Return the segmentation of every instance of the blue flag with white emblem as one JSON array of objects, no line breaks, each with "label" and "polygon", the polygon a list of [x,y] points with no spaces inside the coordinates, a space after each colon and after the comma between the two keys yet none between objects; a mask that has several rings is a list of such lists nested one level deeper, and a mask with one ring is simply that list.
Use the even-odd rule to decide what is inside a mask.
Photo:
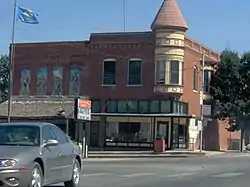
[{"label": "blue flag with white emblem", "polygon": [[38,24],[39,22],[37,16],[38,18],[38,14],[33,12],[33,11],[20,7],[18,7],[18,18],[21,22],[29,24]]}]

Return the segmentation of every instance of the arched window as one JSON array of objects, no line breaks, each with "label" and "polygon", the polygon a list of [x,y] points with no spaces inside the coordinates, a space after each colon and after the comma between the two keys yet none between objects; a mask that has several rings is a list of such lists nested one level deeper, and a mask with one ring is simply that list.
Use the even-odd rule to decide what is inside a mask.
[{"label": "arched window", "polygon": [[73,65],[71,66],[70,67],[70,76],[69,91],[69,95],[79,96],[80,95],[81,85],[85,85],[84,84],[82,81],[82,72],[83,74],[82,68],[78,66]]}]

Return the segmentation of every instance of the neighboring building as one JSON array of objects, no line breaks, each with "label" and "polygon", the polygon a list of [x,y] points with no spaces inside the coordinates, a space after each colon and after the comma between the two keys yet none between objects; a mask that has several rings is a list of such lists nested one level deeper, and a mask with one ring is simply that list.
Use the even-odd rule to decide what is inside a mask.
[{"label": "neighboring building", "polygon": [[[13,95],[15,95],[16,101],[22,108],[15,109],[15,104],[13,104],[13,115],[25,118],[35,116],[34,112],[55,116],[61,108],[69,118],[73,108],[72,99],[77,96],[88,96],[92,101],[93,119],[90,126],[90,146],[95,147],[147,148],[152,148],[153,142],[157,135],[164,135],[168,148],[198,148],[199,136],[197,125],[197,120],[200,116],[201,62],[202,54],[206,54],[204,93],[208,93],[211,74],[213,64],[219,62],[219,54],[185,35],[188,27],[177,4],[176,0],[165,0],[155,18],[151,26],[152,31],[145,32],[99,33],[91,34],[89,41],[65,42],[28,43],[15,43],[15,61]],[[228,149],[231,145],[228,140],[239,138],[237,133],[228,133],[223,125],[218,125],[217,119],[212,119],[213,112],[212,101],[208,94],[204,96],[205,114],[210,120],[204,130],[204,143],[206,149],[222,150]],[[50,108],[53,98],[57,98],[57,103],[61,102],[60,106]],[[6,116],[5,110],[7,105],[5,103],[0,110],[1,116]],[[31,111],[27,112],[31,105],[35,105]],[[64,107],[66,99],[69,104]],[[41,107],[36,103],[43,103]]]}]

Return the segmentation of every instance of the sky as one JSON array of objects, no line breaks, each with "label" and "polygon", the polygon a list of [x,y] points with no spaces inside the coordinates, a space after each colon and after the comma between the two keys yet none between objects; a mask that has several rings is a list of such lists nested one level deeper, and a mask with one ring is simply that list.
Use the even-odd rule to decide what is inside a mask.
[{"label": "sky", "polygon": [[[15,33],[15,42],[67,41],[84,40],[88,40],[90,33],[97,32],[118,32],[123,31],[123,0],[31,0],[17,0],[19,6],[30,9],[39,14],[39,25],[30,25],[19,22],[16,22]],[[226,48],[235,50],[241,53],[250,49],[250,39],[249,35],[250,31],[250,1],[244,0],[238,2],[234,0],[177,0],[181,10],[188,24],[189,29],[186,35],[218,52]],[[150,26],[163,0],[126,0],[126,31],[146,31],[150,30]],[[13,13],[13,0],[0,0],[0,54],[8,53],[8,48],[11,41],[11,37]]]}]

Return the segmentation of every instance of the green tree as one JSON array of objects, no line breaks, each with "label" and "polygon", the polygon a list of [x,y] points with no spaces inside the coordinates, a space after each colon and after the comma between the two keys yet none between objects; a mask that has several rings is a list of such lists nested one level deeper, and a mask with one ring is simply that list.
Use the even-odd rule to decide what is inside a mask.
[{"label": "green tree", "polygon": [[[216,103],[217,115],[218,118],[223,120],[226,119],[231,119],[228,121],[232,122],[235,117],[246,115],[249,111],[246,111],[247,106],[245,100],[247,92],[246,91],[246,80],[244,64],[244,54],[242,59],[237,52],[228,50],[226,50],[221,53],[220,62],[216,65],[214,74],[212,77],[210,84],[210,91],[212,96]],[[237,130],[238,126],[234,123],[229,123],[229,127],[228,130],[233,131]]]},{"label": "green tree", "polygon": [[241,95],[242,99],[244,102],[244,114],[246,117],[250,117],[250,52],[245,52],[242,56],[241,58],[242,68],[240,72],[240,73],[242,76],[244,84],[243,85],[243,93]]},{"label": "green tree", "polygon": [[0,55],[0,101],[2,101],[6,100],[7,96],[9,81],[9,56],[7,55]]}]

